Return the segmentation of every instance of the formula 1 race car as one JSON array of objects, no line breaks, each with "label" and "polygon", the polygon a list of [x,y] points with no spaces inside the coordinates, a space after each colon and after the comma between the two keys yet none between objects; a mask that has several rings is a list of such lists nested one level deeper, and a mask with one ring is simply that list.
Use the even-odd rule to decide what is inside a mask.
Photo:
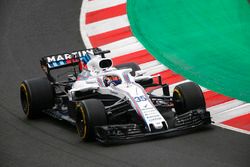
[{"label": "formula 1 race car", "polygon": [[[145,71],[141,70],[137,64],[133,63],[129,63],[113,66],[111,59],[105,57],[105,54],[111,51],[104,51],[98,48],[93,48],[76,52],[44,57],[40,61],[42,69],[45,73],[47,77],[35,78],[21,82],[20,91],[21,103],[24,112],[29,119],[39,118],[44,113],[57,119],[61,120],[65,120],[76,126],[79,135],[83,141],[97,140],[102,143],[112,143],[139,139],[181,131],[200,127],[211,124],[210,112],[206,111],[206,106],[203,94],[199,86],[192,82],[183,83],[175,87],[171,97],[168,84],[162,84],[162,79],[160,75],[154,76],[144,75]],[[162,96],[156,95],[145,90],[150,87],[157,87],[162,89]]]}]

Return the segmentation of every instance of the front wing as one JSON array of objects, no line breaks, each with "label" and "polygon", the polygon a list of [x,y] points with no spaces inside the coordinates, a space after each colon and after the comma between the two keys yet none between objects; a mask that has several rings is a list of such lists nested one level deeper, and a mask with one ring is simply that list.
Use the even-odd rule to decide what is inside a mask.
[{"label": "front wing", "polygon": [[106,126],[102,126],[96,127],[96,134],[97,138],[96,139],[100,142],[104,144],[116,144],[127,142],[131,142],[139,140],[153,138],[151,137],[163,136],[167,134],[178,134],[178,132],[184,132],[191,129],[196,129],[203,126],[211,124],[211,119],[210,114],[208,111],[202,110],[193,110],[179,116],[174,117],[174,122],[173,126],[168,128],[169,129],[161,130],[157,130],[152,132],[148,132],[144,130],[142,126],[135,124],[110,125]]}]

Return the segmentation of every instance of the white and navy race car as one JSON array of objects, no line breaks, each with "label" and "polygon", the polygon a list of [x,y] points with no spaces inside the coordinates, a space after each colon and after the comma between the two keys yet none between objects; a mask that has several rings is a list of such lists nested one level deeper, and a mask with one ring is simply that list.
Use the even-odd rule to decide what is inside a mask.
[{"label": "white and navy race car", "polygon": [[[111,59],[105,57],[105,53],[110,53],[97,48],[92,48],[76,52],[44,57],[41,60],[41,66],[47,77],[36,78],[25,80],[21,83],[20,92],[22,107],[24,112],[29,119],[33,119],[38,118],[45,113],[59,120],[66,120],[76,126],[79,135],[83,141],[97,140],[103,143],[112,143],[139,139],[197,128],[211,124],[210,114],[206,110],[206,106],[203,94],[199,86],[192,82],[183,83],[175,87],[172,97],[170,94],[168,84],[162,84],[162,79],[160,75],[154,76],[144,75],[146,71],[142,71],[138,65],[134,63],[129,63],[113,66]],[[163,95],[159,96],[145,90],[150,87],[161,87]]]}]

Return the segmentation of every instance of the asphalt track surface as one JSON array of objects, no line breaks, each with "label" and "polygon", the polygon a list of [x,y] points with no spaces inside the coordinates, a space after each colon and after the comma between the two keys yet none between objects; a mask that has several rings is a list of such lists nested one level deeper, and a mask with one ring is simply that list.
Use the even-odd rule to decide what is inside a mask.
[{"label": "asphalt track surface", "polygon": [[250,141],[249,135],[242,134],[217,127],[206,128],[204,131],[200,131],[179,136],[164,138],[162,139],[108,147],[105,147],[95,142],[89,143],[80,142],[74,127],[66,123],[47,118],[33,121],[27,120],[22,112],[19,100],[19,84],[24,79],[40,76],[42,75],[39,65],[39,60],[42,56],[81,49],[84,47],[80,38],[79,25],[79,19],[81,0],[76,0],[72,1],[68,0],[29,0],[23,1],[19,0],[1,0],[0,3],[0,75],[0,146],[0,167],[15,166],[30,166],[34,167],[41,166],[82,166],[86,167],[91,166],[162,166],[190,166],[194,167],[198,166],[239,167],[249,166],[250,162]]}]

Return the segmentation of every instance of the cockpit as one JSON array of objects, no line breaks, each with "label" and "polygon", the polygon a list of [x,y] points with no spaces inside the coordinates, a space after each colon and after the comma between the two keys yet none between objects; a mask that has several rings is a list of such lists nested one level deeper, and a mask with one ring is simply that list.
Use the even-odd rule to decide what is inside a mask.
[{"label": "cockpit", "polygon": [[116,75],[108,75],[104,77],[103,81],[106,87],[111,86],[111,85],[116,86],[122,83],[122,81],[120,77]]}]

